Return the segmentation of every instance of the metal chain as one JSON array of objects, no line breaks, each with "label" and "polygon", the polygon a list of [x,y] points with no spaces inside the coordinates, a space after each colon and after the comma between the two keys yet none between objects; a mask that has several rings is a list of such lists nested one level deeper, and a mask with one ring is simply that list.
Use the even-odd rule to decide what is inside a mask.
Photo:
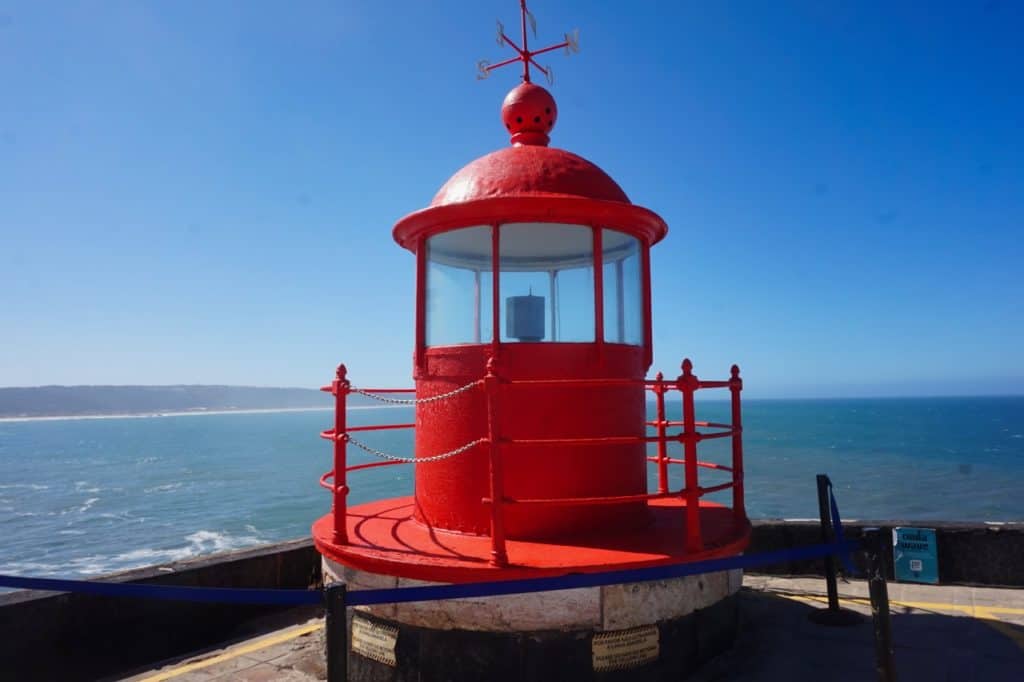
[{"label": "metal chain", "polygon": [[371,447],[361,442],[350,435],[347,435],[347,441],[367,452],[378,457],[392,461],[406,463],[418,464],[435,462],[456,456],[465,452],[477,445],[488,441],[486,438],[480,438],[470,442],[462,446],[445,453],[429,457],[419,458],[409,458],[396,456]]},{"label": "metal chain", "polygon": [[482,378],[469,383],[447,393],[426,398],[410,399],[399,399],[383,397],[375,393],[371,393],[356,387],[349,387],[350,392],[359,394],[381,402],[400,405],[412,405],[430,403],[446,399],[467,391],[474,387],[483,383]]}]

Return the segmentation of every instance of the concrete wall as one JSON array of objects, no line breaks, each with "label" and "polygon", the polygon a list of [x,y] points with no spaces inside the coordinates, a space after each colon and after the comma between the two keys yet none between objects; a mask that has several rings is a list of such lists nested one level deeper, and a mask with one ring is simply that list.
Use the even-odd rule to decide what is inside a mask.
[{"label": "concrete wall", "polygon": [[[1024,522],[995,524],[975,523],[890,521],[856,521],[843,523],[845,537],[857,542],[863,538],[863,528],[882,527],[888,534],[895,526],[909,526],[936,529],[940,583],[1016,587],[1024,587]],[[759,520],[753,522],[752,542],[746,553],[752,554],[813,544],[821,542],[820,527],[817,521]],[[802,575],[807,574],[823,574],[823,560],[761,567],[748,572],[757,573]],[[864,569],[863,557],[857,552],[853,560],[859,571]],[[888,543],[890,576],[892,580],[892,546]]]},{"label": "concrete wall", "polygon": [[[132,670],[136,667],[193,652],[240,635],[246,622],[287,610],[277,607],[200,604],[144,599],[112,598],[78,594],[20,591],[0,595],[0,680],[91,680]],[[153,584],[212,587],[305,588],[320,583],[320,558],[309,540],[302,540],[121,573],[105,579]]]}]

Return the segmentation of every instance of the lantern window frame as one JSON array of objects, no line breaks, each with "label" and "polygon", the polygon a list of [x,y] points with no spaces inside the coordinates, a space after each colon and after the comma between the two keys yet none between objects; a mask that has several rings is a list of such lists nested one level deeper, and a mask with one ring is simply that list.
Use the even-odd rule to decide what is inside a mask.
[{"label": "lantern window frame", "polygon": [[[599,350],[607,345],[636,347],[643,349],[646,365],[650,365],[653,356],[652,335],[650,256],[651,241],[645,238],[644,230],[629,229],[602,222],[574,221],[568,216],[560,216],[555,219],[533,219],[515,216],[492,222],[468,221],[463,224],[449,224],[420,232],[415,241],[417,265],[416,282],[416,366],[423,368],[427,349],[469,345],[490,345],[496,354],[502,345],[540,343],[596,345]],[[593,298],[594,341],[501,341],[501,234],[503,226],[527,224],[572,225],[570,226],[590,229],[592,237]],[[457,232],[464,229],[489,227],[491,235],[490,257],[492,331],[490,340],[428,346],[426,342],[427,308],[428,239],[438,235]],[[606,340],[604,263],[603,230],[609,230],[635,240],[638,247],[640,286],[641,344]],[[623,303],[620,296],[619,307],[621,312]]]}]

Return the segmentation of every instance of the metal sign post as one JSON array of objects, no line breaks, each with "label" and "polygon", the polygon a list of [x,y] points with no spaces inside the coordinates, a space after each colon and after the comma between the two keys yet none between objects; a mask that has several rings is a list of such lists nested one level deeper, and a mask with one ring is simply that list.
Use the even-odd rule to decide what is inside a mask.
[{"label": "metal sign post", "polygon": [[896,682],[896,677],[890,613],[886,577],[887,569],[886,534],[880,528],[866,528],[865,533],[866,545],[868,556],[868,569],[869,591],[873,618],[876,659],[876,665],[879,682]]},{"label": "metal sign post", "polygon": [[343,682],[347,681],[348,645],[346,610],[346,598],[347,586],[342,581],[325,586],[324,593],[326,610],[325,619],[325,628],[327,675],[328,682]]}]

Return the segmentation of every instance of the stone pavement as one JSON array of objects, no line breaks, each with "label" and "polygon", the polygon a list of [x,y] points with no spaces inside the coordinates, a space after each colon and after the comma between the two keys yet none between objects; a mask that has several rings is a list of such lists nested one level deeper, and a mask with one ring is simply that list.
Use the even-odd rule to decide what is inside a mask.
[{"label": "stone pavement", "polygon": [[[873,638],[866,582],[839,583],[842,606],[866,614],[862,623],[848,627],[826,627],[810,622],[807,614],[825,604],[823,579],[747,575],[740,595],[741,631],[733,650],[709,663],[692,679],[698,682],[812,680],[863,682],[876,679]],[[1024,680],[1024,590],[900,584],[890,583],[889,588],[897,670],[900,682]],[[236,680],[243,682],[324,680],[323,619],[311,620],[128,678],[134,682]]]},{"label": "stone pavement", "polygon": [[[695,681],[744,680],[771,682],[786,680],[833,680],[876,681],[873,632],[866,582],[839,583],[842,606],[866,615],[862,623],[848,627],[825,627],[808,620],[809,610],[825,606],[824,579],[745,576],[741,605],[741,631],[733,650],[702,668]],[[902,584],[888,584],[897,675],[900,682],[1024,680],[1024,590]]]}]

